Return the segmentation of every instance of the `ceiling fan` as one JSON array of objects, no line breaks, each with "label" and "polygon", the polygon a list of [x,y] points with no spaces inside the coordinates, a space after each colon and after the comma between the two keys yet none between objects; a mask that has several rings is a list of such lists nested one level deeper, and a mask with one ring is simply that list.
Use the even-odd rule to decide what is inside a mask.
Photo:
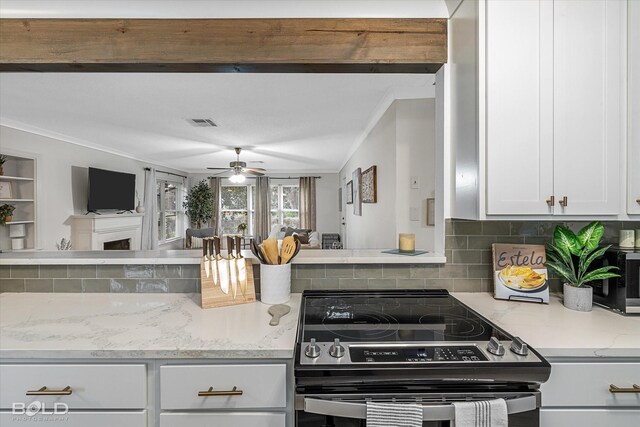
[{"label": "ceiling fan", "polygon": [[218,173],[214,175],[221,175],[230,171],[234,174],[228,179],[233,183],[240,183],[244,182],[246,178],[244,174],[252,175],[257,176],[263,176],[266,170],[262,168],[246,168],[246,162],[242,162],[238,159],[242,149],[241,147],[234,148],[237,156],[237,160],[230,163],[228,168],[216,168],[210,167],[206,169],[213,170],[219,170],[223,171]]}]

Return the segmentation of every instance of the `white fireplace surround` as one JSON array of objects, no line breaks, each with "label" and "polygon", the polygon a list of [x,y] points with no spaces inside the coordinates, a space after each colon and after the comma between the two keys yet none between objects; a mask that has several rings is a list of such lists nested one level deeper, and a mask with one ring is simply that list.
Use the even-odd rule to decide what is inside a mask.
[{"label": "white fireplace surround", "polygon": [[71,220],[72,234],[71,238],[72,242],[72,249],[77,250],[104,250],[104,243],[121,240],[130,239],[130,250],[141,250],[142,220],[143,214],[88,214],[86,215],[72,215]]}]

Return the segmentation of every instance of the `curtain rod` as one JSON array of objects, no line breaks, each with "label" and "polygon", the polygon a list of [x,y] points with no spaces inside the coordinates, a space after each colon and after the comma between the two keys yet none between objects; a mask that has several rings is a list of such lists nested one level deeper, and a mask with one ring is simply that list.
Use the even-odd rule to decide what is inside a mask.
[{"label": "curtain rod", "polygon": [[[272,180],[276,180],[281,179],[279,180],[286,179],[296,179],[303,178],[300,176],[296,177],[292,177],[291,176],[287,177],[266,177]],[[308,178],[313,178],[320,179],[323,177],[319,176],[308,176]],[[254,176],[249,176],[245,177],[250,179],[253,178],[257,178]],[[217,177],[220,178],[229,178],[227,177]],[[208,179],[212,178],[214,177],[209,176]]]},{"label": "curtain rod", "polygon": [[[163,173],[180,177],[184,179],[185,179],[188,177],[178,174],[166,171],[158,170],[155,171],[158,172]],[[145,167],[144,170],[146,171],[150,171],[151,169],[152,168]]]}]

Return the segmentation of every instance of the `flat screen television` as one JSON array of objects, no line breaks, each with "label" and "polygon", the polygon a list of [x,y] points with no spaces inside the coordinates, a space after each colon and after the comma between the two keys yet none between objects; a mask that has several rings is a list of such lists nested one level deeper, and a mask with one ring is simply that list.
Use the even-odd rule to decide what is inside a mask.
[{"label": "flat screen television", "polygon": [[110,210],[133,210],[135,207],[135,181],[136,175],[132,174],[112,171],[95,168],[89,168],[89,189],[87,211]]}]

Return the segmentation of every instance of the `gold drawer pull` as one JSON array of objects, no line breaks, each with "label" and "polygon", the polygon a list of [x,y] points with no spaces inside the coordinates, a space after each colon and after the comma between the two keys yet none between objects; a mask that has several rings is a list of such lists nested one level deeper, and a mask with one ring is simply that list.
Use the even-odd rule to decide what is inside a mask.
[{"label": "gold drawer pull", "polygon": [[612,393],[640,393],[640,386],[636,384],[633,384],[631,388],[620,388],[613,384],[610,384],[609,391]]},{"label": "gold drawer pull", "polygon": [[53,396],[72,395],[72,390],[70,385],[66,387],[61,390],[55,390],[49,389],[45,386],[44,386],[37,390],[26,391],[26,396],[38,396],[42,395]]},{"label": "gold drawer pull", "polygon": [[206,391],[199,391],[198,394],[199,397],[220,396],[234,396],[243,395],[243,391],[242,390],[238,390],[236,386],[234,386],[232,390],[214,391],[212,386]]}]

